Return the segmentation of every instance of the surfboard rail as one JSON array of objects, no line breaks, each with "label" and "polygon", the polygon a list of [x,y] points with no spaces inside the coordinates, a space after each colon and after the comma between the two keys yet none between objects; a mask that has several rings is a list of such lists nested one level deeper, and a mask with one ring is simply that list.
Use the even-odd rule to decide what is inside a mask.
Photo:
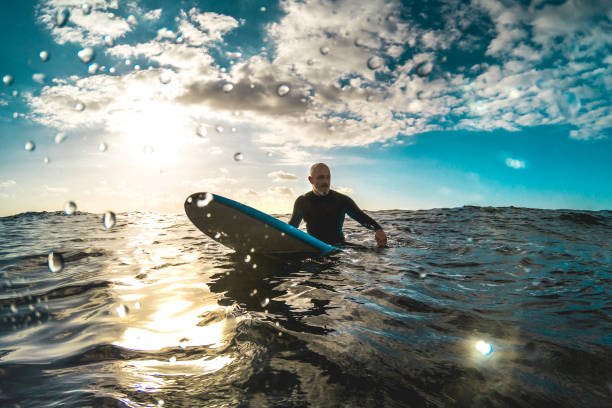
[{"label": "surfboard rail", "polygon": [[259,253],[282,254],[301,253],[320,256],[326,255],[338,249],[272,216],[247,205],[219,195],[205,192],[200,192],[189,195],[185,202],[185,210],[188,217],[195,226],[211,238],[239,252],[247,252],[255,250]]}]

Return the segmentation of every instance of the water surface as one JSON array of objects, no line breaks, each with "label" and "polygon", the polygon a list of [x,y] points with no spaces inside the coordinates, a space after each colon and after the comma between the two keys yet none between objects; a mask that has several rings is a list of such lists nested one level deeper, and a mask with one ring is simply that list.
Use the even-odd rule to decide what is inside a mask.
[{"label": "water surface", "polygon": [[[104,229],[100,214],[27,213],[0,219],[0,405],[29,407],[144,406],[335,406],[434,406],[609,406],[612,396],[612,284],[611,272],[612,212],[467,207],[416,211],[382,211],[370,213],[386,229],[390,247],[376,250],[373,234],[349,220],[344,230],[349,241],[356,244],[328,257],[313,259],[272,259],[254,255],[248,261],[203,235],[183,216],[146,213],[118,213],[115,227]],[[46,265],[49,250],[63,253],[65,268],[53,274]],[[492,352],[486,356],[475,348],[479,340],[491,345]]]}]

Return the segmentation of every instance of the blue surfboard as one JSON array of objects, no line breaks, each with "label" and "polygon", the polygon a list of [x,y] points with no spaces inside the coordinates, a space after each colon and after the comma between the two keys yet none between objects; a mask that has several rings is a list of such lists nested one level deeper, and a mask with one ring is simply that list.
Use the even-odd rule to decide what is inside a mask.
[{"label": "blue surfboard", "polygon": [[222,196],[205,192],[199,192],[191,195],[187,198],[184,205],[186,214],[192,223],[201,231],[216,241],[240,253],[281,254],[302,254],[312,256],[322,256],[330,253],[338,248],[317,239],[310,235],[280,220],[253,208]]}]

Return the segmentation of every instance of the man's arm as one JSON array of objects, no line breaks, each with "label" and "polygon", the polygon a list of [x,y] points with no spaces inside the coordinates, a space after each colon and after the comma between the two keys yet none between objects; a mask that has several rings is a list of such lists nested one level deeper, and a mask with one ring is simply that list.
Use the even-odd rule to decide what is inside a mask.
[{"label": "man's arm", "polygon": [[296,199],[296,200],[294,204],[293,212],[291,218],[288,223],[296,228],[298,228],[302,220],[303,214],[300,203],[300,200],[301,196]]},{"label": "man's arm", "polygon": [[362,211],[351,198],[347,197],[348,203],[347,214],[352,218],[358,222],[364,227],[375,231],[375,238],[379,247],[383,247],[386,246],[387,240],[386,235],[379,224],[369,216]]}]

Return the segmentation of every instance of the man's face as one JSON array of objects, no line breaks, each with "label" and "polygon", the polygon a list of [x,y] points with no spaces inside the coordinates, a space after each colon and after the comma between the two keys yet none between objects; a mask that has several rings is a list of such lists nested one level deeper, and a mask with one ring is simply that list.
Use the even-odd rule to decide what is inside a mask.
[{"label": "man's face", "polygon": [[314,189],[316,193],[323,196],[328,194],[330,189],[330,170],[325,166],[320,166],[315,169],[312,176],[309,176],[308,178]]}]

